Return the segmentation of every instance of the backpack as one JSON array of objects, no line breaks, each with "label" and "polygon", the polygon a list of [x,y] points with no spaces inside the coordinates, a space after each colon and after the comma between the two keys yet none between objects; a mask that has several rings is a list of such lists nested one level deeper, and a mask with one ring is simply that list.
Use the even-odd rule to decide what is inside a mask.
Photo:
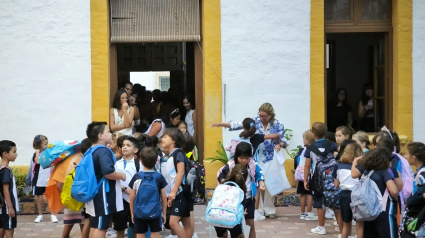
[{"label": "backpack", "polygon": [[317,156],[315,167],[313,174],[310,173],[310,185],[315,194],[322,195],[324,191],[326,176],[333,173],[333,170],[337,169],[337,162],[331,150],[332,143],[327,141],[324,152],[320,152],[320,151],[316,146],[312,145],[306,147]]},{"label": "backpack", "polygon": [[151,174],[142,172],[136,173],[142,180],[138,189],[137,192],[134,203],[134,217],[138,219],[148,220],[155,219],[162,216],[162,207],[159,194],[158,187],[156,181],[162,174],[155,172]]},{"label": "backpack", "polygon": [[217,186],[214,192],[211,200],[208,204],[206,211],[206,221],[210,223],[214,226],[226,228],[232,228],[239,224],[241,224],[244,210],[242,203],[244,199],[244,194],[243,190],[239,188],[237,184],[233,182],[224,182],[226,183]]},{"label": "backpack", "polygon": [[174,167],[175,167],[177,173],[177,154],[179,153],[183,153],[184,155],[185,160],[184,165],[185,163],[185,168],[184,179],[181,185],[183,189],[183,192],[187,198],[192,196],[193,188],[194,181],[196,180],[196,170],[193,164],[189,160],[186,155],[181,149],[177,149],[177,150],[173,156]]},{"label": "backpack", "polygon": [[227,147],[226,146],[226,150],[230,152],[231,157],[233,157],[234,153],[235,153],[236,147],[240,142],[246,142],[250,144],[250,139],[248,138],[242,138],[238,136],[231,140],[231,145]]},{"label": "backpack", "polygon": [[299,181],[304,182],[304,169],[305,161],[306,159],[304,155],[305,155],[306,147],[304,147],[304,149],[298,158],[300,159],[300,160],[297,167],[295,171],[295,176],[294,174],[295,180],[295,181]]},{"label": "backpack", "polygon": [[351,201],[350,206],[353,214],[353,218],[357,221],[370,221],[374,220],[379,216],[381,212],[385,210],[388,197],[388,190],[386,190],[383,197],[376,183],[370,178],[374,171],[375,170],[371,170],[368,175],[363,175],[357,184],[353,187],[351,195]]},{"label": "backpack", "polygon": [[399,194],[401,199],[402,211],[404,211],[405,203],[409,197],[410,197],[413,192],[413,186],[414,174],[412,169],[407,160],[402,156],[398,154],[394,153],[392,154],[396,155],[400,160],[401,166],[401,173],[400,173],[403,184],[403,187]]},{"label": "backpack", "polygon": [[332,176],[332,172],[328,171],[327,170],[324,185],[324,189],[323,194],[324,202],[325,206],[334,209],[340,209],[340,194],[341,190],[340,189],[335,187],[334,182],[334,177]]},{"label": "backpack", "polygon": [[31,187],[32,185],[32,180],[34,172],[35,166],[35,165],[33,160],[35,156],[35,153],[32,160],[31,158],[30,166],[29,170],[26,176],[25,182],[27,186]]},{"label": "backpack", "polygon": [[192,201],[195,203],[199,203],[204,201],[205,197],[205,166],[201,165],[196,161],[189,159],[194,157],[192,155],[188,153],[189,162],[193,165],[195,173],[195,178],[191,187],[192,195]]},{"label": "backpack", "polygon": [[[4,192],[2,193],[0,193],[0,210],[5,204]],[[10,171],[10,180],[13,181],[13,173],[10,167],[6,166],[1,166],[0,169],[0,171],[4,169],[9,169]],[[13,194],[9,194],[12,196],[13,196]],[[17,200],[16,202],[18,202]]]},{"label": "backpack", "polygon": [[[97,145],[88,149],[78,164],[75,169],[75,174],[71,189],[71,195],[75,200],[79,202],[86,203],[93,199],[98,192],[98,190],[102,184],[105,180],[104,176],[98,183],[95,173],[92,153],[93,154],[97,149],[102,148],[107,148],[106,146],[101,145]],[[108,147],[108,149],[111,153],[115,161],[115,158],[113,153]]]},{"label": "backpack", "polygon": [[76,211],[79,211],[85,204],[74,199],[71,194],[71,189],[74,181],[75,173],[75,169],[74,169],[66,176],[61,194],[61,202],[64,206],[65,208]]}]

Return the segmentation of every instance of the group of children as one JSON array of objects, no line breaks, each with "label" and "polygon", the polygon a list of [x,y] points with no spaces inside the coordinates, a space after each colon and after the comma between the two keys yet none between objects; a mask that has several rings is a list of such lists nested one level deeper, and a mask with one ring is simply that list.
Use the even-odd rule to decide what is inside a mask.
[{"label": "group of children", "polygon": [[[311,230],[312,233],[326,235],[325,222],[325,210],[328,206],[333,212],[336,219],[335,228],[340,233],[339,237],[347,238],[354,237],[351,232],[354,207],[358,204],[352,204],[353,195],[358,197],[360,194],[351,194],[361,178],[369,175],[371,180],[375,183],[382,196],[382,211],[375,219],[362,222],[358,221],[355,222],[357,238],[378,237],[384,238],[391,237],[415,237],[415,229],[410,226],[412,220],[417,219],[425,204],[425,189],[423,185],[425,176],[425,144],[418,142],[412,142],[408,144],[404,157],[400,155],[400,142],[397,133],[384,128],[374,136],[373,143],[374,149],[369,148],[370,143],[368,134],[361,131],[356,133],[350,128],[343,126],[337,128],[335,134],[327,131],[327,127],[324,123],[315,122],[311,128],[303,134],[304,147],[300,149],[296,157],[294,169],[295,177],[298,181],[297,193],[301,195],[301,212],[300,219],[311,221],[318,220],[319,225]],[[319,187],[314,180],[322,175],[317,172],[324,163],[335,159],[337,164],[326,171],[325,178],[330,175],[331,181],[325,181],[325,187]],[[326,193],[330,189],[335,191],[331,193],[336,202],[327,201]],[[414,166],[418,170],[414,176],[410,166]],[[298,173],[304,173],[304,179],[299,179]],[[312,213],[312,208],[317,208],[317,216]],[[397,222],[397,214],[400,214],[401,222]],[[422,224],[416,223],[416,229]]]}]

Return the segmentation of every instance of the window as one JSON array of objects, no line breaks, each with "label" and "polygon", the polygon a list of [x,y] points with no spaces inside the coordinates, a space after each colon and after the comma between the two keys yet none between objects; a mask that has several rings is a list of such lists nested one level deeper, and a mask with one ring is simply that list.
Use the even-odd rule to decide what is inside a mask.
[{"label": "window", "polygon": [[159,79],[159,87],[161,91],[168,91],[168,90],[170,87],[170,77],[168,76],[160,76]]}]

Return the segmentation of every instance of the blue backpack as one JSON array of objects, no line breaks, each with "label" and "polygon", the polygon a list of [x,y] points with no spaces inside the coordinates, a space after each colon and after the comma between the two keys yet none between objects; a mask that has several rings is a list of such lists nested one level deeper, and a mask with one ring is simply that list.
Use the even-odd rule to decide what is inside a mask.
[{"label": "blue backpack", "polygon": [[142,180],[137,192],[135,200],[134,213],[134,217],[138,219],[148,220],[155,219],[162,216],[162,207],[159,194],[158,187],[156,181],[161,175],[161,174],[157,172],[151,173],[145,173],[142,171],[137,173]]},{"label": "blue backpack", "polygon": [[[107,148],[106,146],[100,145],[96,145],[96,146],[89,148],[84,155],[75,169],[75,175],[74,180],[72,184],[71,191],[71,195],[75,200],[79,202],[86,203],[90,201],[95,197],[98,192],[98,190],[102,184],[105,180],[104,176],[97,184],[97,179],[95,173],[92,153],[93,154],[97,149],[102,148]],[[109,190],[109,183],[106,184],[106,192],[110,191]],[[112,151],[110,151],[114,159],[115,161],[115,157]]]}]

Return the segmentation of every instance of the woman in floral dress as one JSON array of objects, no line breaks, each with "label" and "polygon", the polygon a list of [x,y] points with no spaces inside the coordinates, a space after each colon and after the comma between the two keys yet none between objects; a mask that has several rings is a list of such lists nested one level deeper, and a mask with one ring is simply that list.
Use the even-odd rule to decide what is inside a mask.
[{"label": "woman in floral dress", "polygon": [[[265,140],[258,148],[258,160],[260,167],[264,167],[265,164],[273,160],[274,150],[278,151],[282,148],[286,148],[288,144],[285,135],[284,125],[278,121],[275,117],[274,109],[270,103],[263,103],[259,109],[258,115],[253,118],[258,134],[268,135],[277,133],[280,134],[280,140]],[[266,186],[266,190],[259,194],[260,198],[256,203],[260,202],[259,207],[260,211],[256,210],[255,213],[255,220],[264,220],[265,218],[262,214],[271,218],[276,218],[276,209],[274,206],[274,200]],[[228,123],[215,123],[210,126],[213,127],[224,127],[229,128],[230,131],[239,130],[243,128],[241,121],[231,121]]]}]

